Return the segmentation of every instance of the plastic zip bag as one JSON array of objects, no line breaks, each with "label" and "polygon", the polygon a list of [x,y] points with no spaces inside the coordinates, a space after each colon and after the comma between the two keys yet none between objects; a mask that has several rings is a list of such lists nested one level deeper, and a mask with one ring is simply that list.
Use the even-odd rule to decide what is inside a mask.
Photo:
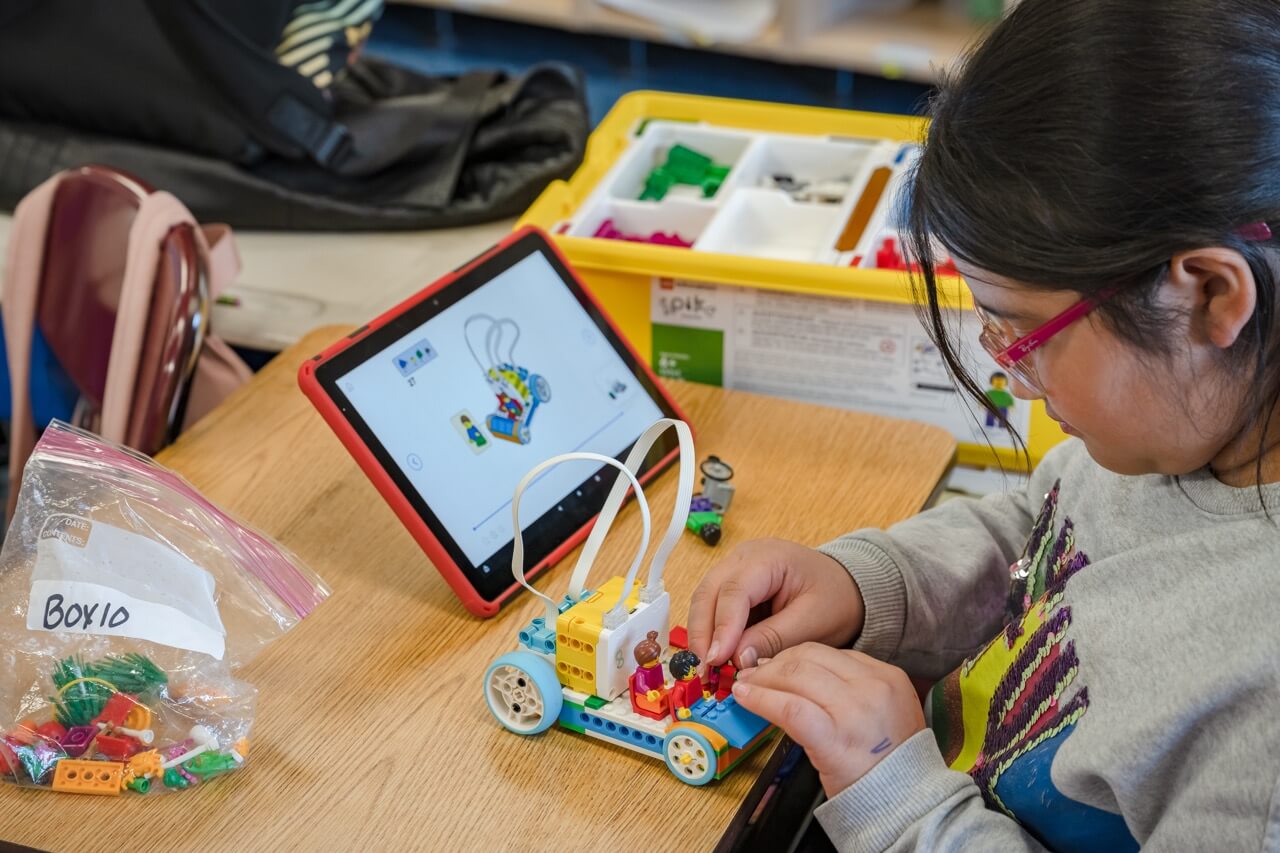
[{"label": "plastic zip bag", "polygon": [[44,432],[25,468],[15,514],[0,552],[0,779],[64,791],[116,795],[182,789],[241,768],[248,755],[256,689],[233,674],[273,640],[286,633],[330,594],[323,581],[280,545],[233,520],[180,477],[146,457],[57,421]]}]

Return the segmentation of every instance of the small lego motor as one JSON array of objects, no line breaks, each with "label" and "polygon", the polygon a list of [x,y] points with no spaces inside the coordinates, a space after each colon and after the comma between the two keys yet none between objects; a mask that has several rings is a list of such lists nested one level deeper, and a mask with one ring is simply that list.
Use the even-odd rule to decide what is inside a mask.
[{"label": "small lego motor", "polygon": [[687,529],[695,533],[708,545],[715,546],[721,540],[723,518],[732,500],[735,488],[729,481],[733,476],[733,468],[713,454],[700,464],[702,492],[692,499],[686,525]]},{"label": "small lego motor", "polygon": [[711,455],[700,465],[702,495],[718,507],[718,511],[723,513],[728,511],[736,488],[730,483],[734,473],[732,467],[715,455]]}]

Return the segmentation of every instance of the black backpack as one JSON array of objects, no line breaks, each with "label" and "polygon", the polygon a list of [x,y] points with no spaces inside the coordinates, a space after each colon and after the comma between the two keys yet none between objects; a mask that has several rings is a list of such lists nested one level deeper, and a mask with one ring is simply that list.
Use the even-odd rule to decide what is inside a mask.
[{"label": "black backpack", "polygon": [[430,77],[371,58],[360,58],[326,91],[276,60],[273,48],[297,0],[0,0],[0,204],[11,208],[27,192],[56,171],[92,162],[115,166],[181,198],[199,219],[263,229],[380,230],[456,226],[522,213],[550,180],[569,176],[581,160],[589,127],[580,77],[565,65],[542,65],[514,79],[499,72],[477,72],[455,77]]}]

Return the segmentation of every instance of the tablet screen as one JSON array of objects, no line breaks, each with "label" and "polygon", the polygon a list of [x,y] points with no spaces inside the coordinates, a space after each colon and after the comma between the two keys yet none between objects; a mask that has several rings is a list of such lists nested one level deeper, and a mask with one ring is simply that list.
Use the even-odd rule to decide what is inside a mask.
[{"label": "tablet screen", "polygon": [[[595,308],[561,270],[557,259],[535,246],[534,251],[498,255],[360,342],[324,367],[336,401],[477,588],[496,595],[511,584],[512,494],[519,480],[537,463],[561,453],[587,450],[619,458],[651,423],[671,412]],[[520,507],[531,567],[597,513],[614,475],[588,462],[554,466],[528,487]]]}]

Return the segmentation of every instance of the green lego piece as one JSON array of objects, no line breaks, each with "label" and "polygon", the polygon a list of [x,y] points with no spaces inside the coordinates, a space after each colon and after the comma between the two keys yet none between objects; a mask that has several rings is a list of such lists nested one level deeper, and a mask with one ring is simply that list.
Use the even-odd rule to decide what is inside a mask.
[{"label": "green lego piece", "polygon": [[661,201],[676,183],[701,187],[704,197],[711,197],[717,192],[730,170],[730,166],[717,165],[710,157],[683,145],[675,145],[669,151],[665,163],[652,170],[646,179],[639,201]]},{"label": "green lego piece", "polygon": [[683,145],[676,145],[669,151],[665,168],[680,181],[684,183],[700,183],[703,178],[714,165],[711,158]]},{"label": "green lego piece", "polygon": [[708,170],[705,177],[701,183],[704,197],[709,198],[715,195],[730,171],[729,167],[716,166]]},{"label": "green lego piece", "polygon": [[639,199],[643,201],[661,201],[673,186],[675,181],[663,166],[652,171],[646,180],[645,187]]},{"label": "green lego piece", "polygon": [[603,707],[609,703],[605,700],[596,696],[590,696],[585,700],[585,705],[588,709],[595,710]]},{"label": "green lego piece", "polygon": [[696,533],[700,531],[703,526],[708,523],[721,524],[723,520],[723,514],[712,511],[702,511],[698,512],[690,512],[685,526],[691,531]]},{"label": "green lego piece", "polygon": [[147,794],[150,789],[151,781],[147,778],[135,778],[126,783],[126,787],[140,794]]},{"label": "green lego piece", "polygon": [[181,775],[176,767],[170,767],[164,771],[163,780],[165,786],[171,788],[186,789],[190,784],[186,778]]},{"label": "green lego piece", "polygon": [[238,765],[234,757],[228,754],[205,752],[184,763],[183,767],[189,772],[203,779],[222,773],[228,772],[237,769]]}]

